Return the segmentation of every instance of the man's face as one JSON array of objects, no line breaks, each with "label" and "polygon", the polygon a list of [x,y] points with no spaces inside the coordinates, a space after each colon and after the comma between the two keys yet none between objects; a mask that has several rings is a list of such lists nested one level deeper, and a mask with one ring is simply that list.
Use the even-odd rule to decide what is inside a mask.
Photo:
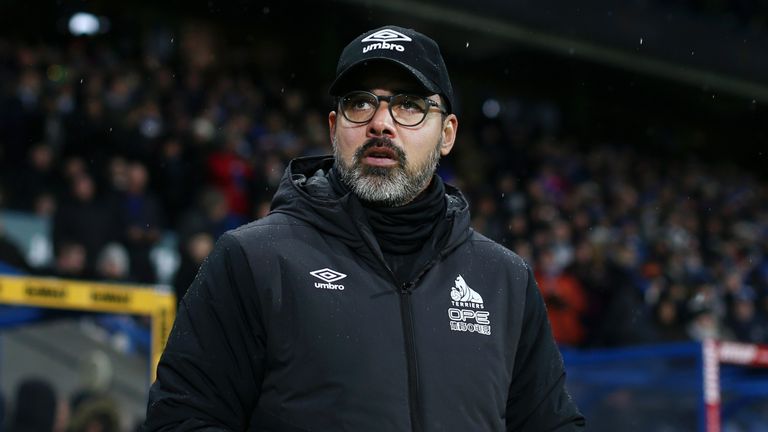
[{"label": "man's face", "polygon": [[[458,122],[454,114],[443,117],[437,108],[431,108],[424,121],[416,126],[403,126],[395,122],[389,113],[388,102],[382,100],[369,123],[358,124],[350,122],[339,112],[332,111],[329,115],[330,133],[337,165],[343,181],[362,200],[386,206],[401,206],[411,201],[428,186],[440,157],[448,154],[453,146]],[[385,96],[401,93],[420,93],[418,83],[407,73],[398,67],[386,64],[369,67],[367,75],[359,80],[358,90],[368,91],[376,95]],[[433,94],[430,99],[441,103],[439,96]]]}]

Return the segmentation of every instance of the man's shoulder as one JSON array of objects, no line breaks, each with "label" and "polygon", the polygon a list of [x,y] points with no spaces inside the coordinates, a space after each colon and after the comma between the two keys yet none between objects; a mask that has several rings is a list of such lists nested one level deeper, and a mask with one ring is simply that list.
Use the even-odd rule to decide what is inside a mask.
[{"label": "man's shoulder", "polygon": [[501,244],[473,230],[469,240],[475,252],[482,256],[495,262],[501,260],[520,268],[527,270],[529,266],[523,258],[513,251]]},{"label": "man's shoulder", "polygon": [[248,244],[254,241],[258,241],[262,242],[266,240],[273,242],[295,235],[295,230],[311,228],[311,226],[289,215],[277,212],[275,212],[229,231],[226,234],[241,243]]}]

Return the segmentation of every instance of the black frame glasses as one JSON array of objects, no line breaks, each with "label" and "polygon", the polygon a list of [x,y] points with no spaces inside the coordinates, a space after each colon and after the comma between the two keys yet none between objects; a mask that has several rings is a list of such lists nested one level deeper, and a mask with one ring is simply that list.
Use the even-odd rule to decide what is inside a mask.
[{"label": "black frame glasses", "polygon": [[352,91],[338,99],[338,107],[345,119],[356,124],[364,124],[370,122],[378,109],[381,101],[386,101],[388,105],[388,110],[391,117],[397,124],[408,127],[417,126],[423,122],[432,107],[438,108],[440,113],[444,115],[448,113],[441,108],[439,103],[425,96],[409,94],[399,94],[388,96],[377,95],[366,91]]}]

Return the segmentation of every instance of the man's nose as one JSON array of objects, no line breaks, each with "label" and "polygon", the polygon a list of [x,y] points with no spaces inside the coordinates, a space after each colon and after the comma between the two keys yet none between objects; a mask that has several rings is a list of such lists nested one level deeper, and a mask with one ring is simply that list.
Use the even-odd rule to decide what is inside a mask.
[{"label": "man's nose", "polygon": [[381,101],[368,125],[368,135],[371,136],[381,137],[382,136],[393,137],[395,130],[395,123],[389,112],[388,106],[389,102]]}]

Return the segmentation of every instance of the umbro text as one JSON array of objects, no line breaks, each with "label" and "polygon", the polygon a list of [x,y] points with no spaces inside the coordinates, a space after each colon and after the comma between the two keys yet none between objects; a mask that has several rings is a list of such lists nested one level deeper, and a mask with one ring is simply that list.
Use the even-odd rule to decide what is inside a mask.
[{"label": "umbro text", "polygon": [[379,42],[381,43],[376,43],[363,47],[363,53],[366,53],[374,49],[384,49],[395,50],[399,52],[404,52],[405,47],[401,45],[392,43],[392,44],[385,42]]},{"label": "umbro text", "polygon": [[316,288],[332,290],[340,290],[340,291],[345,289],[345,286],[341,284],[323,283],[319,282],[315,282],[314,285]]}]

